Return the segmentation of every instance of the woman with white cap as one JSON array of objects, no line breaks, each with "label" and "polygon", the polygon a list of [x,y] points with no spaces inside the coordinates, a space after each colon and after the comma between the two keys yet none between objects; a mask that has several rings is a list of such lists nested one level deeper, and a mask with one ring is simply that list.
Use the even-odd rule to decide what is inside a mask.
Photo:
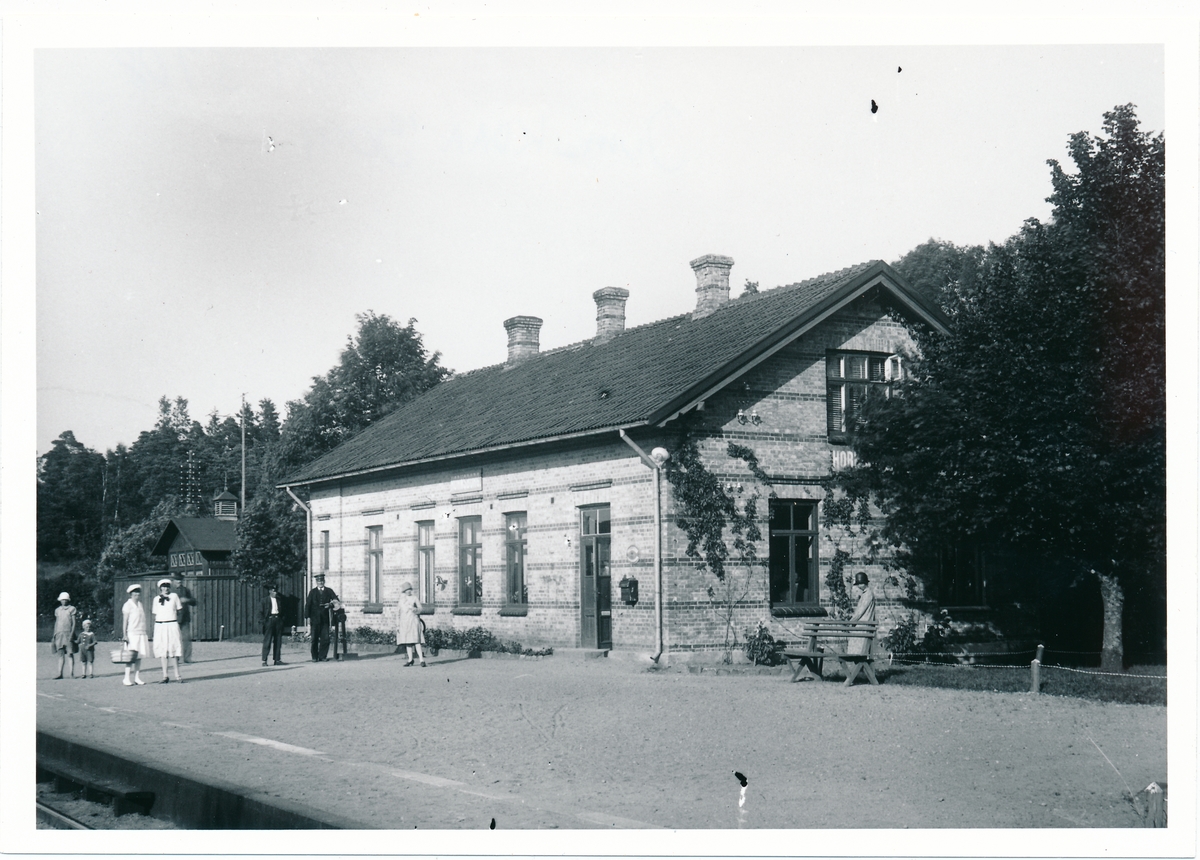
[{"label": "woman with white cap", "polygon": [[59,605],[55,610],[55,623],[52,642],[52,651],[58,655],[58,673],[55,679],[63,679],[65,663],[69,655],[71,663],[71,678],[75,677],[75,655],[77,648],[76,632],[77,626],[77,612],[75,607],[69,605],[70,598],[68,593],[64,591],[57,598]]},{"label": "woman with white cap", "polygon": [[[146,630],[146,617],[141,602],[141,586],[135,582],[126,589],[129,597],[122,609],[123,621],[123,641],[126,648],[133,652],[133,660],[126,664],[124,682],[124,686],[145,685],[140,676],[141,659],[149,647]],[[135,674],[131,680],[131,668]]]},{"label": "woman with white cap", "polygon": [[420,605],[413,593],[413,587],[411,583],[407,583],[403,586],[399,606],[400,612],[397,633],[397,645],[405,646],[408,658],[405,666],[412,666],[414,661],[414,646],[422,668],[426,665],[423,653],[423,639],[421,635],[419,615]]},{"label": "woman with white cap", "polygon": [[162,683],[169,683],[168,670],[168,661],[171,662],[176,681],[181,683],[178,667],[179,659],[182,655],[182,642],[178,620],[182,609],[182,604],[177,594],[170,592],[171,579],[166,578],[158,580],[159,595],[153,600],[152,609],[155,619],[154,654],[161,659],[162,671]]}]

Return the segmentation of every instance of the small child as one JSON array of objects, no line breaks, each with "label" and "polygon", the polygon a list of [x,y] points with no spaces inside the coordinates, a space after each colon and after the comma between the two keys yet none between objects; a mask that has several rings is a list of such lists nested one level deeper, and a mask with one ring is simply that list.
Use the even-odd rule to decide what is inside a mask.
[{"label": "small child", "polygon": [[92,622],[85,619],[82,623],[82,631],[79,636],[79,650],[83,671],[83,678],[94,677],[96,634],[91,631]]}]

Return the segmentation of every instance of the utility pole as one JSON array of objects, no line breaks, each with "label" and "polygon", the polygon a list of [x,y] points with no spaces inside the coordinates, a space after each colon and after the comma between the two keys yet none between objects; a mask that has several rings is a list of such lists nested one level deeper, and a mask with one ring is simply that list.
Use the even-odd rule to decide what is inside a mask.
[{"label": "utility pole", "polygon": [[243,516],[245,512],[246,498],[246,410],[245,393],[242,393],[241,422],[241,490],[240,494],[241,512]]}]

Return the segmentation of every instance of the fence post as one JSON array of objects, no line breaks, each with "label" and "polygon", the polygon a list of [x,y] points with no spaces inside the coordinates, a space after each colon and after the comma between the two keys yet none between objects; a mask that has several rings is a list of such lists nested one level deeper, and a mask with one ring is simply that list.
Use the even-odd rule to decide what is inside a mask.
[{"label": "fence post", "polygon": [[1165,791],[1158,782],[1152,782],[1145,790],[1148,796],[1148,807],[1146,819],[1146,826],[1153,828],[1159,828],[1166,827]]},{"label": "fence post", "polygon": [[1040,669],[1041,661],[1044,651],[1044,645],[1038,645],[1035,658],[1031,662],[1031,678],[1030,693],[1040,693]]}]

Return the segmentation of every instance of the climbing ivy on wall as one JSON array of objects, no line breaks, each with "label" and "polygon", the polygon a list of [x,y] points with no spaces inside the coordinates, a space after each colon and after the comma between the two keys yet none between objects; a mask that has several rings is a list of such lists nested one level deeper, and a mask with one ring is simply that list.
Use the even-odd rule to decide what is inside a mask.
[{"label": "climbing ivy on wall", "polygon": [[[756,490],[739,505],[703,462],[695,437],[689,434],[681,439],[663,471],[674,492],[677,524],[687,536],[686,556],[699,562],[717,578],[717,589],[710,585],[706,589],[710,601],[724,625],[725,662],[730,662],[737,636],[734,624],[734,615],[738,604],[751,590],[754,566],[758,563],[756,542],[763,538],[758,522],[757,506],[760,495]],[[726,450],[727,456],[744,462],[758,481],[769,487],[769,482],[752,449],[730,442]],[[738,568],[744,573],[740,578],[736,574]]]},{"label": "climbing ivy on wall", "polygon": [[824,497],[822,504],[822,523],[829,538],[834,544],[834,550],[825,579],[830,601],[837,617],[849,617],[854,604],[847,590],[846,566],[854,561],[855,555],[842,545],[841,535],[852,538],[867,534],[871,523],[868,491],[865,485],[846,481],[843,477],[830,474],[822,482]]}]

